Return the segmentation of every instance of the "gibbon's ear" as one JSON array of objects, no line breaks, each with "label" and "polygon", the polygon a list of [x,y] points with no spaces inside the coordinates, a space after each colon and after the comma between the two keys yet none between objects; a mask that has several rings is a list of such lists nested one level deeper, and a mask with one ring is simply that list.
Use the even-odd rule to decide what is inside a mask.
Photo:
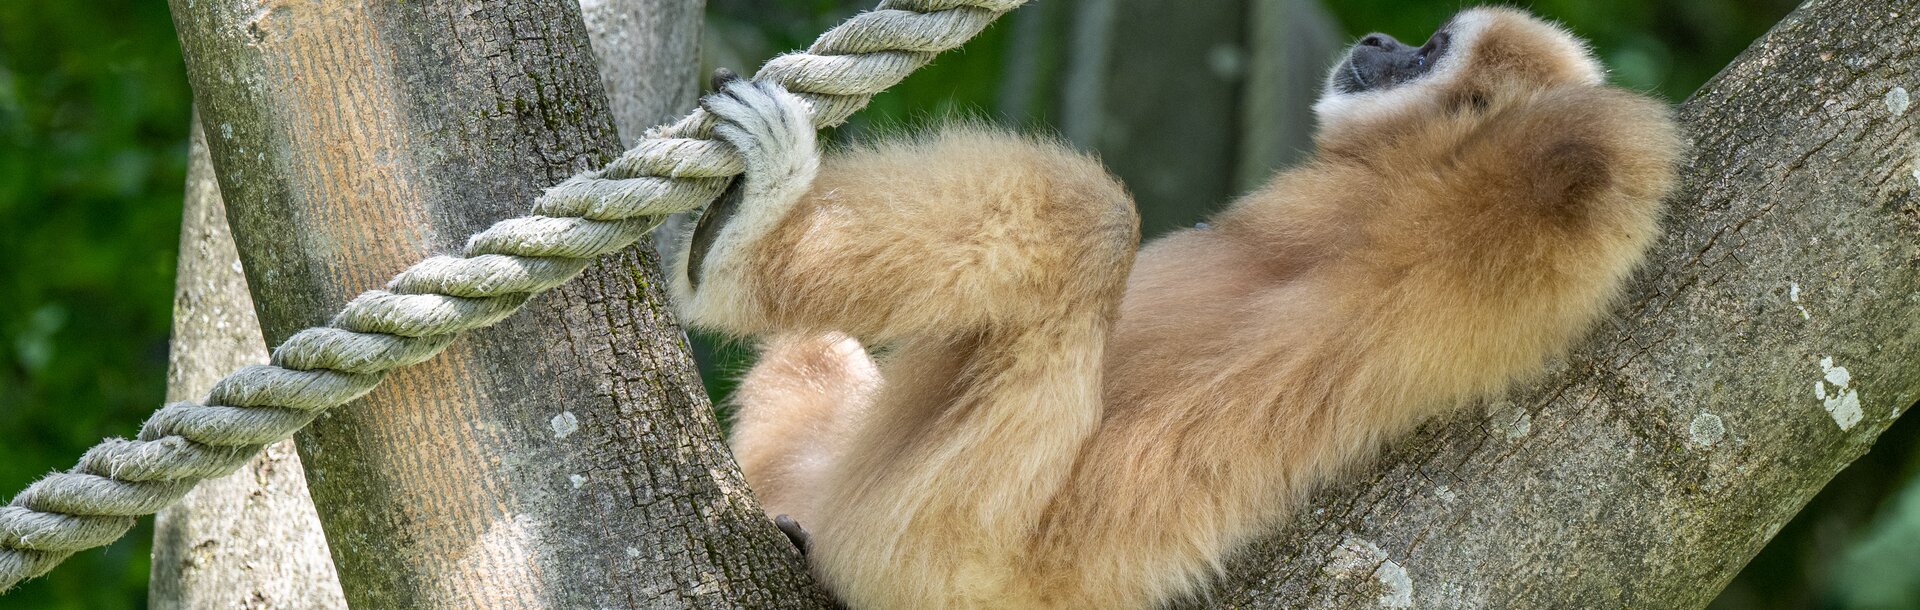
[{"label": "gibbon's ear", "polygon": [[1543,217],[1575,230],[1597,215],[1617,214],[1627,203],[1661,198],[1673,185],[1675,159],[1684,146],[1672,125],[1670,109],[1663,104],[1625,92],[1599,87],[1564,87],[1534,96],[1526,106],[1501,109],[1497,106],[1480,121],[1482,130],[1461,153],[1472,157],[1470,165],[1501,169],[1489,176],[1497,181],[1484,187],[1509,194],[1514,204],[1536,209]]}]

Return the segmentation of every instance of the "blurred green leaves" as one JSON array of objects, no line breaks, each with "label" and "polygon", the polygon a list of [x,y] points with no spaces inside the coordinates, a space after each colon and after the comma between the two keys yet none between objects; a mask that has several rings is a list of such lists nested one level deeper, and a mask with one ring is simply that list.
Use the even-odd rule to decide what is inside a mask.
[{"label": "blurred green leaves", "polygon": [[1842,557],[1831,589],[1840,607],[1849,610],[1907,610],[1920,607],[1920,485],[1910,484],[1882,510],[1861,539]]},{"label": "blurred green leaves", "polygon": [[[188,90],[165,3],[140,0],[77,2],[19,0],[0,3],[0,228],[0,418],[0,493],[11,494],[44,472],[69,467],[85,448],[107,436],[127,436],[161,400],[185,160]],[[144,605],[149,533],[137,531],[110,549],[78,555],[59,571],[9,594],[0,605],[10,608],[129,608]]]}]

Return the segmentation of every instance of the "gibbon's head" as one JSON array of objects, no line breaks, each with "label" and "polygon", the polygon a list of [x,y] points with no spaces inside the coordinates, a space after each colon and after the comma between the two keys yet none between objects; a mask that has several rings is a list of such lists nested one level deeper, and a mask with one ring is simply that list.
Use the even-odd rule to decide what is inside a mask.
[{"label": "gibbon's head", "polygon": [[1604,82],[1604,68],[1592,57],[1585,43],[1560,27],[1516,9],[1483,7],[1462,11],[1441,27],[1421,46],[1410,46],[1377,32],[1361,38],[1329,74],[1322,97],[1314,107],[1322,131],[1352,123],[1393,115],[1421,103],[1438,103],[1453,107],[1471,105],[1480,110],[1521,93],[1562,85],[1598,85]]}]

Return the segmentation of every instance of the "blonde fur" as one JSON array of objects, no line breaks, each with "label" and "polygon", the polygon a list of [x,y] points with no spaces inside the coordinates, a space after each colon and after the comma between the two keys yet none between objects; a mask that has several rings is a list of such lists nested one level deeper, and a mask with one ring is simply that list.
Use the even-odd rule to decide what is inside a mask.
[{"label": "blonde fur", "polygon": [[[747,154],[749,196],[733,222],[760,230],[722,232],[711,248],[718,263],[677,281],[689,321],[734,333],[775,337],[742,388],[734,450],[770,514],[794,514],[812,533],[811,561],[822,580],[852,608],[1147,608],[1202,590],[1228,552],[1284,519],[1306,493],[1414,425],[1536,372],[1601,317],[1655,235],[1660,200],[1672,185],[1680,141],[1661,104],[1601,84],[1599,64],[1567,33],[1515,10],[1475,8],[1456,18],[1454,54],[1431,74],[1393,89],[1323,100],[1316,155],[1198,228],[1172,233],[1135,254],[1136,220],[1125,191],[1097,162],[1056,143],[970,127],[830,155],[804,193],[757,187],[814,152],[766,137],[731,140]],[[716,98],[785,95],[736,83]],[[766,121],[751,112],[715,111],[732,124]],[[860,342],[889,348],[875,367]]]}]

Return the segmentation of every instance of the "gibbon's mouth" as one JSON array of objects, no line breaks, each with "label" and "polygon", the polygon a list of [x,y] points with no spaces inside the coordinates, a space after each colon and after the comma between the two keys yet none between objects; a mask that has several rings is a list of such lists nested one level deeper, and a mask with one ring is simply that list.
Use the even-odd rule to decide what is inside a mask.
[{"label": "gibbon's mouth", "polygon": [[1338,93],[1351,94],[1387,89],[1412,81],[1429,72],[1446,57],[1452,47],[1451,23],[1434,33],[1424,45],[1417,47],[1409,46],[1385,34],[1377,33],[1369,34],[1356,43],[1346,58],[1333,74],[1332,86]]}]

